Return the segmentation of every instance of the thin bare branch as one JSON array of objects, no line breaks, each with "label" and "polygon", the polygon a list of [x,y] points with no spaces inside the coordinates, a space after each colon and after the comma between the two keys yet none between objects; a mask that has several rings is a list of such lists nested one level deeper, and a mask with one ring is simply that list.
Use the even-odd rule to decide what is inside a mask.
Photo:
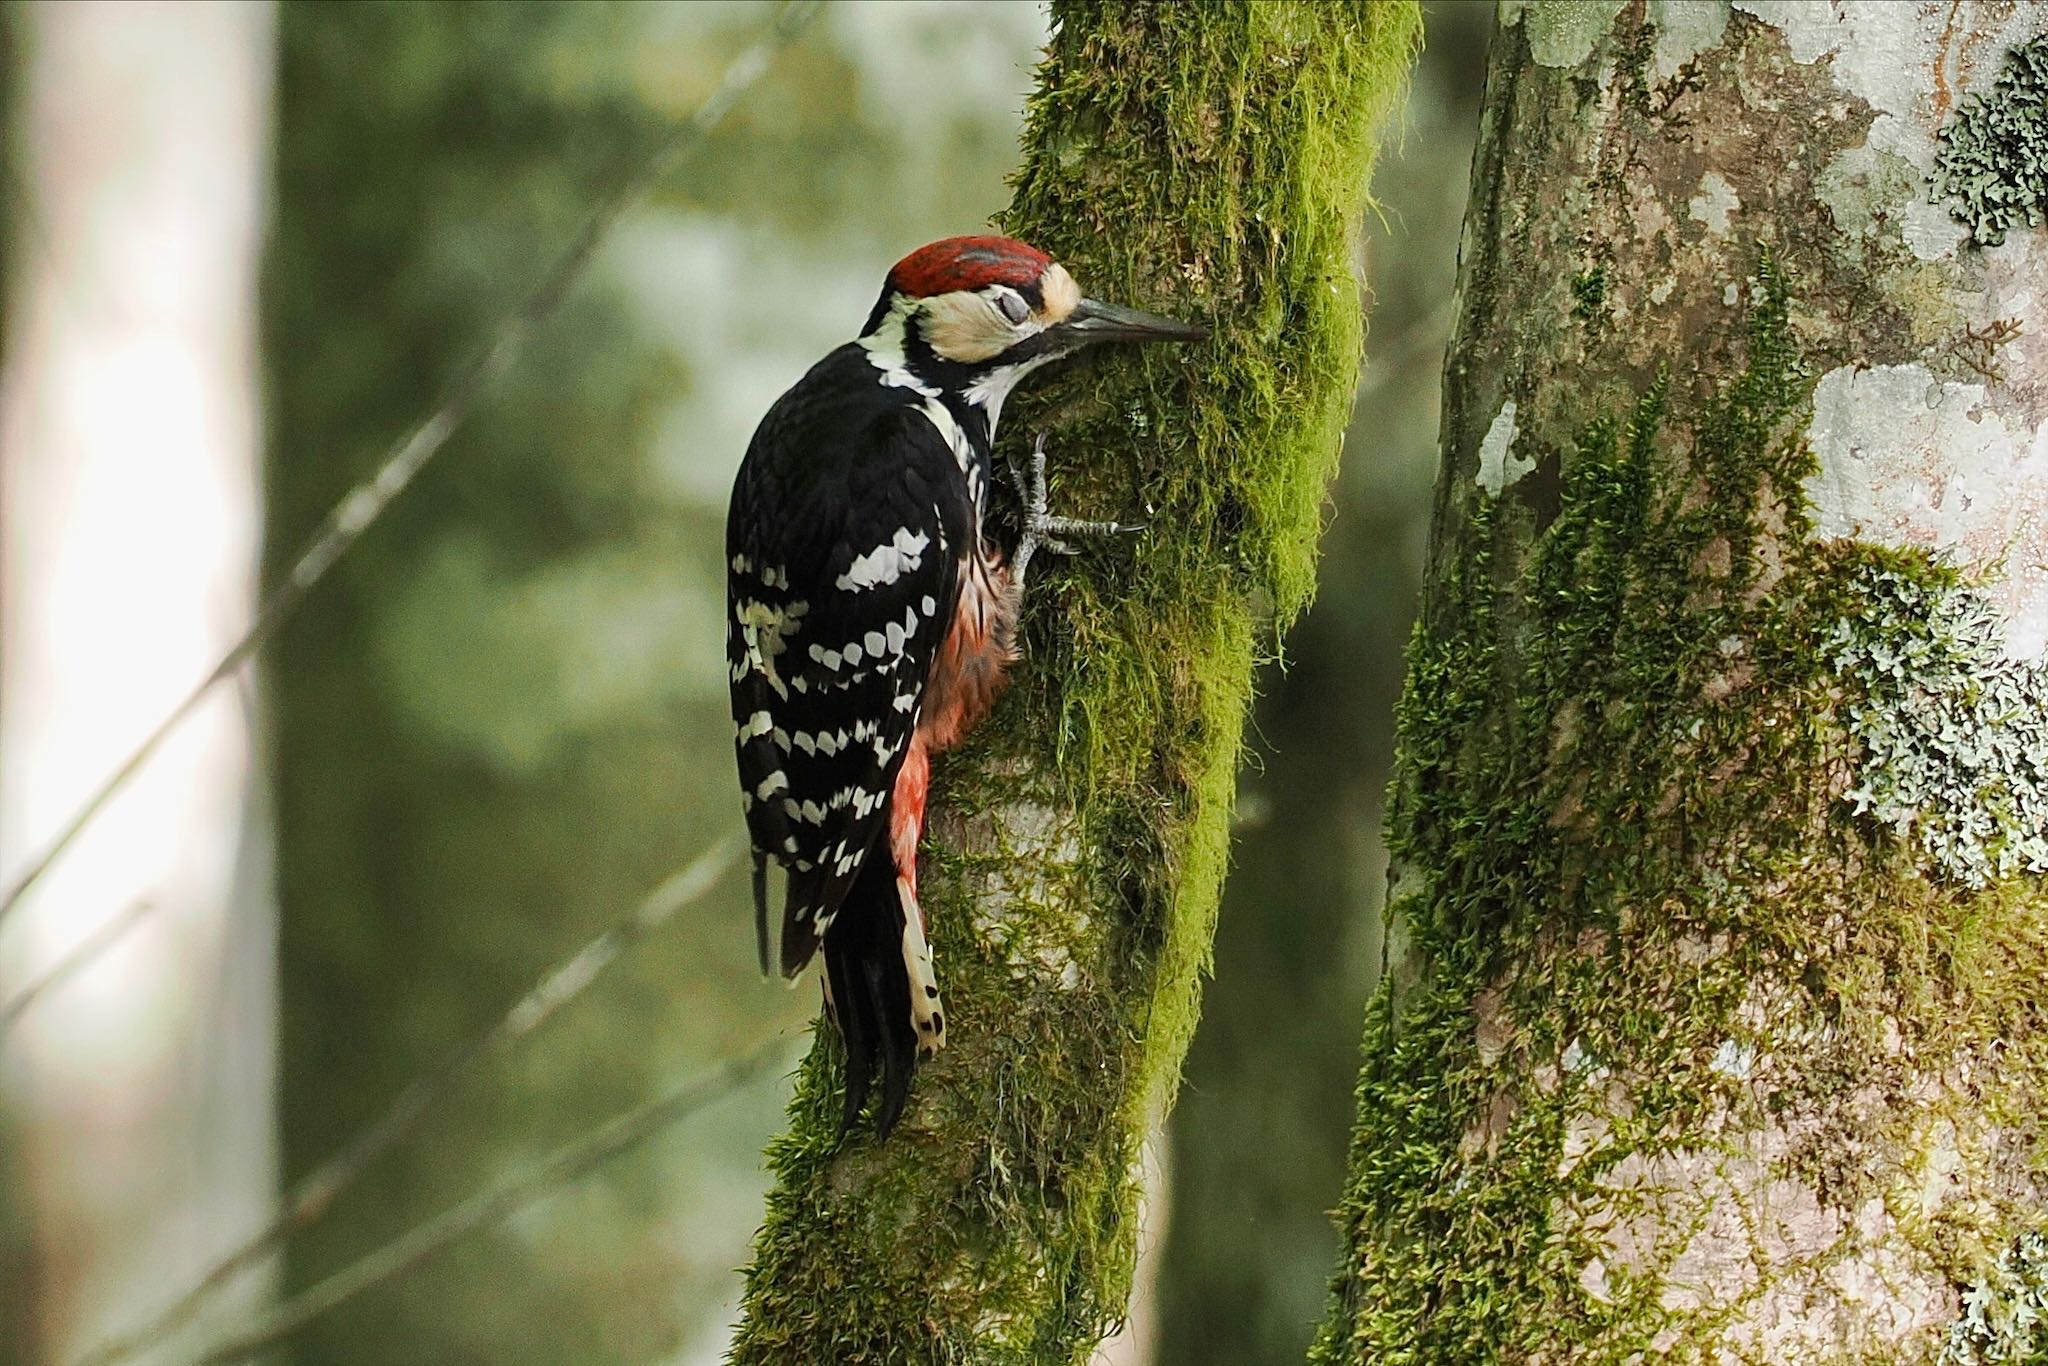
[{"label": "thin bare branch", "polygon": [[514,363],[534,330],[551,316],[625,211],[717,126],[816,12],[822,0],[786,0],[770,27],[729,65],[718,87],[690,119],[676,126],[638,169],[597,206],[581,231],[528,298],[497,327],[487,348],[457,373],[432,411],[390,450],[375,473],[344,496],[305,545],[286,577],[263,595],[250,625],[218,662],[109,775],[0,897],[0,923],[174,731],[221,681],[236,673],[292,616],[304,598],[406,488],[467,418],[478,397]]},{"label": "thin bare branch", "polygon": [[371,1163],[395,1147],[458,1082],[538,1028],[587,989],[617,958],[703,896],[733,864],[739,850],[738,837],[729,837],[651,891],[631,913],[554,966],[495,1023],[450,1053],[431,1071],[409,1083],[382,1115],[289,1189],[269,1223],[209,1269],[189,1290],[143,1325],[88,1352],[75,1366],[114,1366],[158,1346],[185,1327],[213,1296],[295,1234],[318,1220]]},{"label": "thin bare branch", "polygon": [[0,1009],[0,1038],[45,994],[62,983],[121,939],[153,909],[153,903],[145,898],[132,903],[123,911],[89,933],[38,977],[22,989]]},{"label": "thin bare branch", "polygon": [[793,1053],[779,1037],[642,1107],[617,1116],[533,1166],[445,1210],[349,1266],[284,1301],[252,1329],[195,1357],[193,1366],[209,1366],[246,1360],[281,1342],[322,1315],[538,1199],[577,1180],[663,1130],[780,1067],[794,1065]]}]

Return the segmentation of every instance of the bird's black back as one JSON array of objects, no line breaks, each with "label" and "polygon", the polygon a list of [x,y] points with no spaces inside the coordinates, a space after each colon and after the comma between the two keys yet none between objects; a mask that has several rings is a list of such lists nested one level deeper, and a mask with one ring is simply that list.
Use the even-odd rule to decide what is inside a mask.
[{"label": "bird's black back", "polygon": [[[954,617],[959,560],[974,532],[962,459],[921,405],[938,402],[910,387],[887,383],[860,346],[851,343],[829,354],[773,405],[754,436],[735,482],[727,526],[729,672],[738,764],[757,869],[770,860],[788,871],[779,967],[790,976],[804,966],[886,827],[888,800],[909,743],[936,653]],[[764,970],[768,961],[765,905],[757,879]]]}]

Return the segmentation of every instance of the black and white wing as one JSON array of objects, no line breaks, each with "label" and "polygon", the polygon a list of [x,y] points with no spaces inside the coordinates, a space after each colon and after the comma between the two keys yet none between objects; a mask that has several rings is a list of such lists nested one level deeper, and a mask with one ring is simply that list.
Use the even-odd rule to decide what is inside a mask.
[{"label": "black and white wing", "polygon": [[755,893],[762,967],[769,966],[765,866],[770,860],[787,870],[779,966],[792,977],[809,959],[866,858],[882,856],[888,801],[918,718],[921,695],[953,613],[960,553],[969,517],[947,475],[957,469],[953,452],[926,414],[893,395],[881,403],[808,393],[800,383],[763,420],[737,478],[728,520],[728,660],[739,772],[755,861]]}]

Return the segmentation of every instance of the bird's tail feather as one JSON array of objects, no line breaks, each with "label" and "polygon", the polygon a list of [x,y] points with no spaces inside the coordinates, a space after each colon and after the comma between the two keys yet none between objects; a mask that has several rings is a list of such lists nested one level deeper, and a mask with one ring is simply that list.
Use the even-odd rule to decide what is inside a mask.
[{"label": "bird's tail feather", "polygon": [[871,1092],[875,1071],[881,1072],[882,1090],[876,1113],[877,1135],[885,1139],[902,1113],[919,1056],[917,1032],[911,1010],[911,983],[904,952],[903,917],[916,911],[904,903],[890,859],[870,855],[834,917],[823,942],[829,1000],[846,1049],[846,1085],[841,1131],[850,1131],[857,1122]]},{"label": "bird's tail feather", "polygon": [[757,848],[752,851],[752,870],[751,889],[754,903],[758,958],[761,972],[765,976],[771,973],[770,943],[766,855]]}]

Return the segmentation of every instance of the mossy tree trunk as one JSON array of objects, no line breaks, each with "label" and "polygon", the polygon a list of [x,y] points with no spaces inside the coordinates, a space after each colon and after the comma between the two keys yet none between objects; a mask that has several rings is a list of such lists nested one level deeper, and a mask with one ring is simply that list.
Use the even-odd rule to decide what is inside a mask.
[{"label": "mossy tree trunk", "polygon": [[1344,1225],[1348,1243],[1317,1361],[2007,1361],[2040,1349],[2015,1302],[2044,1288],[2042,1105],[2048,1101],[2048,573],[2048,236],[2042,232],[2048,8],[2003,5],[1506,4],[1491,62],[1446,382],[1442,464],[1425,602],[1400,718],[1390,970],[1369,1019]]},{"label": "mossy tree trunk", "polygon": [[938,773],[925,902],[946,987],[951,1046],[921,1074],[907,1119],[886,1145],[836,1135],[839,1048],[826,1035],[803,1070],[787,1136],[771,1152],[778,1180],[750,1276],[735,1361],[1082,1361],[1123,1310],[1133,1260],[1133,1179],[1140,1140],[1173,1088],[1192,1026],[1225,863],[1228,815],[1253,667],[1268,633],[1258,602],[1285,624],[1308,597],[1321,508],[1356,374],[1361,330],[1352,258],[1379,118],[1400,86],[1419,28],[1412,4],[1137,5],[1118,2],[1056,4],[1055,33],[1032,104],[1016,198],[1004,227],[1053,251],[1093,293],[1212,320],[1217,340],[1195,351],[1107,358],[1013,405],[1005,442],[1051,428],[1057,501],[1080,514],[1150,516],[1146,535],[1044,575],[1030,614],[1026,667],[996,718]]}]

